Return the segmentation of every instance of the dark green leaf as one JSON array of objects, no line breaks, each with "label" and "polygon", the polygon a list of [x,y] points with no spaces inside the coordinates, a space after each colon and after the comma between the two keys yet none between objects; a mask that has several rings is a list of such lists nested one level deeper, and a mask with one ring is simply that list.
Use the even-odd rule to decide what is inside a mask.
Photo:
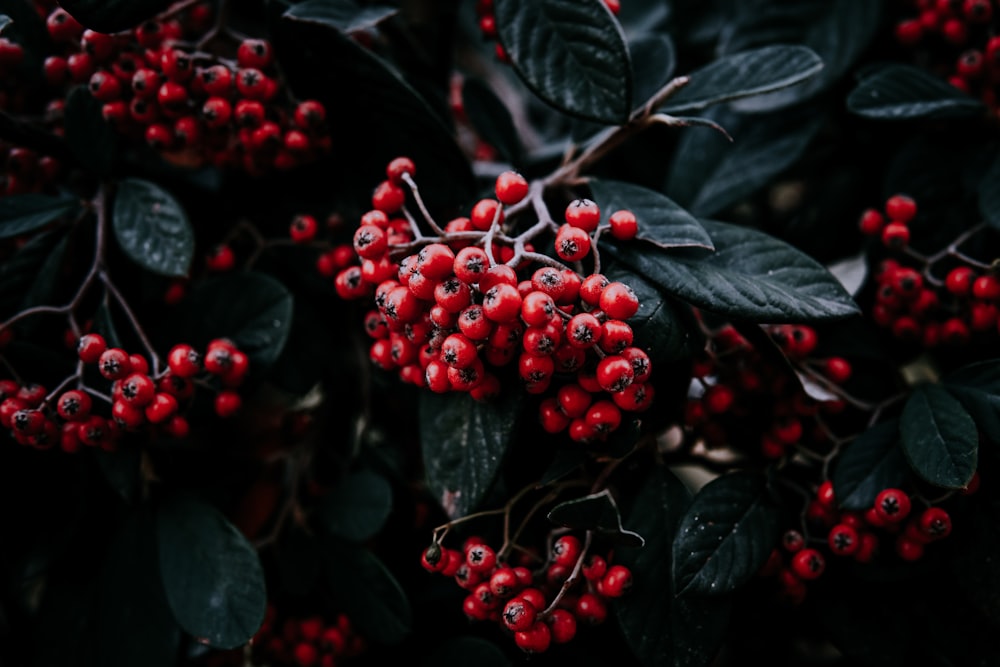
[{"label": "dark green leaf", "polygon": [[566,476],[578,468],[591,458],[585,450],[579,449],[572,449],[560,448],[555,454],[552,461],[539,482],[540,486],[545,486]]},{"label": "dark green leaf", "polygon": [[63,275],[62,267],[69,244],[70,234],[63,234],[61,239],[51,251],[37,274],[33,283],[24,296],[22,307],[26,309],[32,307],[45,304],[51,304],[54,296],[60,284],[60,279]]},{"label": "dark green leaf", "polygon": [[711,238],[697,219],[667,197],[653,190],[625,182],[601,179],[591,179],[588,183],[593,199],[599,205],[605,223],[615,211],[626,209],[635,214],[638,224],[637,239],[651,243],[661,248],[694,247],[713,249]]},{"label": "dark green leaf", "polygon": [[1,35],[10,24],[11,24],[12,20],[10,17],[5,14],[0,14],[0,33]]},{"label": "dark green leaf", "polygon": [[498,97],[486,83],[474,77],[465,77],[462,87],[462,98],[465,111],[470,122],[483,141],[495,148],[502,159],[515,166],[522,164],[524,159],[524,149],[510,113],[503,101]]},{"label": "dark green leaf", "polygon": [[110,547],[101,576],[97,642],[100,664],[109,667],[133,667],[140,664],[152,667],[170,667],[177,664],[180,629],[172,616],[159,575],[155,524],[151,512],[141,509],[129,514],[123,522]]},{"label": "dark green leaf", "polygon": [[466,393],[440,395],[423,391],[420,400],[420,438],[428,486],[449,517],[456,518],[469,514],[481,501],[489,490],[515,434],[521,406],[518,394],[513,391],[496,401],[488,403],[478,402]]},{"label": "dark green leaf", "polygon": [[360,634],[371,641],[383,644],[396,644],[410,633],[412,622],[412,610],[405,592],[385,565],[370,551],[361,547],[346,544],[328,545],[324,558],[326,581],[338,605],[343,607]]},{"label": "dark green leaf", "polygon": [[680,594],[724,595],[741,587],[757,574],[766,562],[777,541],[778,533],[778,511],[768,499],[765,478],[755,473],[735,472],[715,478],[702,488],[681,520],[673,546],[673,567],[674,589]]},{"label": "dark green leaf", "polygon": [[94,450],[94,456],[101,471],[110,486],[129,504],[133,501],[139,488],[140,474],[141,452],[136,448],[126,448],[113,452],[107,452],[99,448]]},{"label": "dark green leaf", "polygon": [[150,271],[164,276],[183,277],[188,275],[194,252],[194,233],[184,210],[175,198],[156,184],[142,179],[131,178],[122,181],[116,193],[113,210],[113,225],[116,237],[123,250],[133,261]]},{"label": "dark green leaf", "polygon": [[360,6],[353,0],[307,0],[291,6],[285,13],[286,18],[324,24],[346,33],[350,33],[371,28],[399,13],[396,8],[384,6]]},{"label": "dark green leaf", "polygon": [[335,488],[322,499],[321,514],[325,526],[333,535],[355,542],[362,542],[376,535],[385,522],[392,508],[392,489],[389,483],[383,476],[368,470],[362,470],[351,474],[338,482]]},{"label": "dark green leaf", "polygon": [[0,239],[7,239],[36,230],[80,208],[80,201],[74,198],[35,194],[20,194],[0,198]]},{"label": "dark green leaf", "polygon": [[257,631],[263,621],[267,602],[267,594],[262,566],[255,549],[238,530],[213,506],[191,497],[177,496],[165,500],[158,509],[156,517],[161,580],[174,617],[183,629],[199,642],[216,648],[229,649],[244,645]]},{"label": "dark green leaf", "polygon": [[224,276],[205,282],[192,292],[187,303],[188,330],[194,344],[204,345],[214,338],[228,337],[250,357],[252,372],[255,365],[269,366],[280,354],[286,342],[291,326],[293,310],[293,297],[284,285],[268,275],[252,272],[244,272]]},{"label": "dark green leaf", "polygon": [[1000,361],[992,358],[970,364],[959,369],[945,378],[943,382],[944,387],[959,399],[972,416],[978,427],[989,440],[995,442],[1000,441]]},{"label": "dark green leaf", "polygon": [[61,0],[60,5],[84,26],[98,32],[109,33],[117,32],[133,28],[148,19],[152,18],[169,7],[172,0]]},{"label": "dark green leaf", "polygon": [[601,0],[495,0],[495,14],[499,38],[510,58],[515,71],[530,89],[547,103],[560,110],[578,117],[608,124],[619,124],[627,121],[632,109],[632,70],[629,53],[621,27]]},{"label": "dark green leaf", "polygon": [[869,118],[882,119],[966,117],[982,114],[985,110],[983,103],[963,92],[937,76],[919,67],[897,63],[885,65],[866,75],[848,97],[847,106],[851,112]]},{"label": "dark green leaf", "polygon": [[906,463],[898,444],[899,420],[889,420],[875,425],[856,438],[842,450],[834,462],[832,478],[836,500],[841,508],[848,510],[865,510],[871,507],[878,493],[884,489],[899,486],[905,478]]},{"label": "dark green leaf", "polygon": [[687,75],[690,81],[674,95],[661,107],[663,111],[674,114],[699,110],[718,103],[774,91],[805,81],[819,74],[823,67],[823,62],[817,54],[807,47],[796,45],[771,45],[725,56]]},{"label": "dark green leaf", "polygon": [[822,265],[785,242],[753,229],[712,221],[702,221],[717,250],[711,254],[684,249],[665,251],[621,243],[603,245],[603,251],[642,275],[662,290],[707,311],[757,322],[805,322],[844,318],[859,313],[858,307],[839,282]]},{"label": "dark green leaf", "polygon": [[471,664],[477,667],[507,667],[513,664],[503,651],[494,644],[482,638],[470,636],[459,636],[449,638],[439,644],[421,663],[425,667],[466,667]]},{"label": "dark green leaf", "polygon": [[627,546],[640,547],[645,543],[641,535],[623,528],[619,508],[609,490],[606,490],[580,498],[563,502],[555,506],[548,514],[548,519],[556,524],[579,530],[592,530],[603,536]]},{"label": "dark green leaf", "polygon": [[636,580],[643,582],[613,604],[626,641],[644,667],[705,667],[710,664],[722,645],[729,620],[730,604],[727,600],[713,597],[677,596],[672,585],[671,572],[672,547],[678,524],[692,501],[690,493],[678,479],[666,469],[657,467],[637,491],[634,503],[626,518],[627,524],[647,537],[643,549],[616,549],[616,560],[631,569]]},{"label": "dark green leaf", "polygon": [[993,162],[982,178],[978,190],[978,198],[979,210],[987,223],[995,229],[1000,229],[1000,156]]},{"label": "dark green leaf", "polygon": [[73,88],[67,97],[65,109],[65,137],[70,150],[79,163],[99,177],[109,176],[114,163],[118,134],[102,117],[102,105],[84,86],[80,85]]},{"label": "dark green leaf", "polygon": [[93,322],[92,331],[101,334],[105,339],[109,347],[121,347],[122,343],[116,327],[107,301],[103,301],[98,305],[93,318]]},{"label": "dark green leaf", "polygon": [[635,83],[634,104],[640,106],[671,80],[676,64],[676,56],[674,43],[668,33],[644,33],[628,40],[628,48],[631,55]]},{"label": "dark green leaf", "polygon": [[764,187],[801,158],[822,127],[823,112],[814,108],[801,108],[764,116],[739,115],[723,106],[709,111],[704,121],[716,123],[732,136],[732,140],[717,132],[689,131],[682,134],[669,171],[665,192],[696,215],[710,216],[730,207]]},{"label": "dark green leaf", "polygon": [[902,449],[913,470],[926,481],[940,487],[959,489],[967,486],[976,470],[978,458],[978,435],[974,421],[958,400],[950,395],[945,388],[935,385],[920,385],[914,389],[904,408],[900,423],[900,430]]},{"label": "dark green leaf", "polygon": [[0,263],[0,312],[5,316],[18,310],[22,307],[25,294],[31,289],[46,260],[65,237],[65,232],[58,230],[35,233],[18,251]]},{"label": "dark green leaf", "polygon": [[639,299],[639,310],[629,321],[633,334],[633,345],[644,350],[650,358],[654,368],[662,364],[689,358],[696,345],[691,332],[678,315],[675,307],[665,295],[652,283],[618,263],[614,263],[603,271],[609,280],[622,282],[630,286]]}]

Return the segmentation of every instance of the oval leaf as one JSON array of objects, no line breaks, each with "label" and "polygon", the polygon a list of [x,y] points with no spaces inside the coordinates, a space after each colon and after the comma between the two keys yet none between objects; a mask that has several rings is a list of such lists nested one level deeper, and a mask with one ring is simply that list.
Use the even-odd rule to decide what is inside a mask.
[{"label": "oval leaf", "polygon": [[324,24],[346,33],[350,33],[372,28],[398,13],[398,9],[384,6],[360,6],[353,0],[307,0],[293,5],[285,12],[284,16],[291,19]]},{"label": "oval leaf", "polygon": [[548,519],[554,523],[577,530],[591,530],[627,546],[640,547],[644,544],[644,539],[638,533],[623,529],[618,506],[608,489],[601,492],[558,504],[548,513]]},{"label": "oval leaf", "polygon": [[178,623],[199,642],[216,648],[229,649],[244,645],[259,629],[266,611],[267,595],[261,563],[252,545],[215,507],[199,500],[187,497],[175,497],[164,501],[156,516],[161,579],[169,604]]},{"label": "oval leaf", "polygon": [[897,444],[899,425],[897,419],[877,424],[866,431],[845,447],[836,459],[831,477],[837,502],[840,507],[847,510],[865,510],[871,507],[878,493],[887,488],[899,486],[905,478],[906,463]]},{"label": "oval leaf", "polygon": [[578,117],[608,124],[620,124],[626,122],[632,109],[632,68],[624,34],[621,27],[601,0],[495,0],[495,12],[498,34],[517,74],[537,96],[555,108]]},{"label": "oval leaf", "polygon": [[487,403],[478,402],[466,393],[439,395],[424,391],[420,398],[420,440],[428,485],[450,518],[456,518],[466,515],[476,507],[489,490],[515,433],[521,405],[517,392],[513,392],[493,402]]},{"label": "oval leaf", "polygon": [[84,26],[98,32],[111,33],[130,29],[162,12],[172,4],[172,0],[61,0],[60,5]]},{"label": "oval leaf", "polygon": [[666,251],[626,244],[601,243],[604,251],[647,278],[664,291],[707,311],[747,320],[770,323],[819,321],[844,318],[861,312],[840,283],[822,265],[785,242],[753,229],[712,221],[702,221],[717,250],[710,254],[683,249]]},{"label": "oval leaf", "polygon": [[962,117],[977,115],[986,111],[983,103],[929,72],[915,66],[900,64],[890,64],[868,74],[848,96],[847,107],[851,112],[865,117],[877,119],[892,119]]},{"label": "oval leaf", "polygon": [[951,394],[959,400],[972,416],[978,428],[992,441],[1000,441],[1000,360],[988,359],[964,366],[943,379],[943,385]]},{"label": "oval leaf", "polygon": [[252,365],[269,366],[278,357],[286,343],[291,326],[293,310],[293,297],[284,285],[269,275],[253,272],[230,274],[204,283],[191,293],[187,306],[187,332],[193,344],[204,345],[214,338],[228,337],[249,356]]},{"label": "oval leaf", "polygon": [[321,515],[327,528],[333,535],[355,542],[362,542],[371,538],[382,528],[392,508],[392,489],[389,483],[383,476],[369,470],[361,470],[350,475],[341,481],[322,501]]},{"label": "oval leaf", "polygon": [[132,178],[124,180],[118,188],[113,209],[113,227],[118,241],[125,253],[134,261],[148,270],[161,275],[177,277],[187,277],[194,252],[194,234],[186,214],[174,197],[154,183],[145,180]]},{"label": "oval leaf", "polygon": [[385,644],[394,644],[404,639],[411,629],[412,621],[412,609],[404,590],[383,563],[367,549],[347,544],[329,544],[324,551],[325,579],[338,605],[342,605],[361,635],[374,642]]},{"label": "oval leaf", "polygon": [[674,43],[669,34],[665,32],[639,34],[634,37],[629,33],[628,47],[633,65],[635,86],[634,98],[640,106],[670,81],[676,67],[676,55]]},{"label": "oval leaf", "polygon": [[900,423],[900,432],[903,451],[913,470],[926,481],[939,487],[959,489],[967,486],[976,470],[978,457],[978,435],[974,421],[959,401],[951,396],[946,389],[936,385],[920,385],[913,391],[904,408]]},{"label": "oval leaf", "polygon": [[766,479],[756,474],[737,472],[718,477],[705,485],[697,495],[681,520],[673,546],[673,574],[675,590],[680,594],[720,595],[734,591],[754,577],[767,560],[778,538],[777,509],[766,499]]},{"label": "oval leaf", "polygon": [[819,73],[823,67],[823,62],[815,52],[805,46],[795,45],[771,45],[722,57],[687,75],[690,81],[666,102],[661,108],[671,114],[694,111],[722,102],[778,90],[805,81]]},{"label": "oval leaf", "polygon": [[638,224],[637,238],[663,248],[688,247],[714,248],[710,237],[697,219],[669,198],[653,190],[624,182],[592,178],[588,183],[593,199],[599,206],[605,223],[618,210],[626,209],[635,214]]},{"label": "oval leaf", "polygon": [[980,212],[987,223],[995,229],[1000,229],[1000,157],[998,157],[987,170],[980,183],[978,191],[978,202]]},{"label": "oval leaf", "polygon": [[613,606],[625,639],[643,666],[650,667],[704,667],[710,664],[722,645],[729,620],[731,605],[727,599],[675,595],[671,577],[672,545],[678,524],[691,502],[691,495],[682,483],[668,470],[657,467],[637,491],[634,503],[627,516],[627,524],[648,537],[642,549],[618,549],[615,554],[616,560],[631,569],[641,586],[633,587],[629,594],[616,600]]},{"label": "oval leaf", "polygon": [[41,228],[67,214],[79,210],[80,203],[78,199],[38,194],[22,194],[0,198],[0,239],[8,239]]}]

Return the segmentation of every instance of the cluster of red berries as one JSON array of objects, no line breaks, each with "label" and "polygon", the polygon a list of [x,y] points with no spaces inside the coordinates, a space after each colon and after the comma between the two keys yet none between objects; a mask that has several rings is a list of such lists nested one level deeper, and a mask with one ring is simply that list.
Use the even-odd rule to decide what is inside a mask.
[{"label": "cluster of red berries", "polygon": [[[608,602],[625,594],[632,586],[632,573],[628,568],[596,554],[585,554],[580,539],[571,534],[565,534],[554,540],[546,567],[534,572],[525,565],[511,565],[499,559],[494,549],[478,537],[467,538],[461,550],[446,548],[435,542],[422,553],[421,564],[427,571],[454,578],[458,585],[469,592],[463,602],[463,611],[471,620],[496,622],[511,633],[517,646],[526,652],[539,653],[548,650],[552,643],[561,644],[569,642],[576,636],[578,624],[597,625],[605,622],[608,612]],[[579,569],[580,575],[566,586],[581,558],[585,558]]]},{"label": "cluster of red berries", "polygon": [[42,155],[31,149],[0,142],[0,161],[4,168],[0,178],[0,196],[52,191],[62,168],[59,160],[50,156]]},{"label": "cluster of red berries", "polygon": [[[688,431],[704,440],[707,447],[735,446],[747,452],[756,452],[769,459],[779,459],[800,446],[816,453],[826,451],[831,444],[828,432],[818,426],[817,415],[840,413],[846,404],[838,398],[820,401],[809,395],[785,366],[773,362],[729,324],[711,331],[705,353],[694,361],[688,399],[685,409],[684,424]],[[846,359],[836,356],[817,358],[814,353],[818,342],[817,332],[810,326],[788,324],[767,326],[767,333],[792,363],[809,367],[834,386],[847,382],[853,369]]]},{"label": "cluster of red berries", "polygon": [[269,604],[261,627],[249,643],[249,657],[243,648],[208,654],[203,662],[205,667],[242,667],[246,665],[269,665],[273,667],[334,667],[346,660],[362,654],[366,649],[366,642],[356,631],[349,617],[343,613],[337,614],[333,620],[329,621],[320,615],[310,615],[302,617],[288,617],[279,623],[275,607]]},{"label": "cluster of red berries", "polygon": [[[516,205],[528,195],[529,185],[519,173],[506,171],[496,179],[496,198],[483,198],[474,205],[469,216],[450,220],[440,237],[424,237],[405,217],[396,217],[406,201],[405,180],[413,178],[414,164],[406,157],[393,160],[387,167],[388,178],[373,191],[372,209],[363,215],[353,237],[353,250],[359,263],[340,270],[334,279],[337,292],[344,299],[374,298],[374,307],[365,317],[365,329],[372,339],[370,358],[380,369],[397,371],[402,380],[438,393],[467,391],[477,400],[489,400],[501,391],[496,369],[514,363],[525,391],[537,395],[546,392],[557,381],[569,380],[556,396],[543,402],[539,414],[547,432],[567,431],[576,442],[600,441],[621,424],[623,411],[643,411],[652,403],[651,362],[645,351],[633,345],[633,331],[626,321],[640,308],[638,298],[628,286],[595,272],[585,278],[548,257],[535,254],[529,245],[506,236],[501,230],[505,207]],[[570,203],[554,240],[555,254],[565,261],[578,262],[590,253],[595,235],[606,229],[620,239],[634,238],[637,224],[633,213],[618,210],[599,231],[601,212],[593,201],[579,198]]]},{"label": "cluster of red berries", "polygon": [[[891,540],[897,557],[910,563],[923,557],[927,545],[947,537],[953,529],[949,512],[938,505],[928,505],[921,511],[914,511],[914,501],[903,489],[887,488],[879,492],[872,506],[863,512],[840,510],[837,506],[832,483],[828,480],[821,483],[806,509],[806,519],[810,525],[823,531],[822,545],[811,546],[801,531],[792,528],[783,534],[780,549],[776,546],[760,575],[777,577],[780,597],[793,604],[800,604],[807,594],[807,582],[817,579],[827,570],[826,553],[842,558],[850,558],[859,563],[871,563],[882,553],[884,540]],[[963,493],[967,495],[975,492],[979,484],[978,472]]]},{"label": "cluster of red berries", "polygon": [[[185,24],[180,18],[147,21],[131,31],[110,35],[85,29],[63,9],[56,7],[46,17],[49,34],[60,51],[44,60],[45,79],[58,90],[84,82],[93,96],[102,103],[103,117],[120,132],[144,141],[169,159],[180,164],[196,166],[207,163],[222,167],[241,168],[256,175],[274,168],[287,169],[314,159],[331,148],[326,130],[326,111],[321,103],[309,99],[292,106],[283,93],[281,78],[275,73],[273,48],[267,40],[246,38],[238,45],[235,62],[191,49],[185,40]],[[203,29],[206,7],[198,4],[188,12],[199,12],[200,19],[186,23]]]},{"label": "cluster of red berries", "polygon": [[[956,251],[930,259],[918,257],[913,253],[883,260],[874,276],[876,285],[872,316],[876,324],[889,330],[898,339],[918,343],[926,350],[941,345],[965,345],[975,336],[994,335],[1000,325],[1000,279],[980,262],[968,258]],[[868,235],[881,235],[887,246],[898,250],[906,248],[909,241],[908,222],[917,214],[917,205],[912,199],[903,195],[895,195],[886,201],[885,216],[877,209],[868,209],[861,216],[860,229]],[[943,280],[931,273],[931,265],[943,261],[951,262]]]},{"label": "cluster of red berries", "polygon": [[[485,40],[493,41],[497,41],[497,30],[494,6],[494,0],[477,0],[476,5],[476,12],[479,30]],[[497,42],[495,48],[497,59],[501,62],[509,62],[509,58],[503,46]],[[608,9],[615,15],[619,13],[621,4],[619,0],[603,0]]]},{"label": "cluster of red berries", "polygon": [[900,20],[895,27],[896,40],[903,46],[927,50],[921,60],[930,60],[930,64],[958,88],[982,99],[992,110],[996,110],[1000,101],[1000,38],[997,34],[997,23],[1000,13],[992,0],[910,0],[917,15]]},{"label": "cluster of red berries", "polygon": [[[226,339],[216,339],[208,345],[204,358],[190,345],[180,344],[171,349],[168,358],[168,369],[157,376],[150,375],[149,361],[142,354],[131,354],[121,348],[109,347],[101,334],[88,333],[78,338],[77,351],[81,364],[95,366],[98,373],[111,383],[110,397],[85,386],[81,374],[78,388],[65,390],[58,389],[49,394],[44,386],[36,384],[22,384],[12,380],[0,380],[0,425],[10,430],[17,443],[45,450],[58,444],[65,452],[76,452],[83,446],[114,450],[123,433],[136,431],[145,426],[152,426],[173,437],[184,437],[189,429],[187,419],[179,410],[193,395],[196,382],[215,375],[223,387],[215,396],[215,412],[222,417],[233,416],[241,407],[241,397],[235,390],[244,380],[249,364],[247,356]],[[95,398],[110,402],[110,414],[104,417],[93,410]]]}]

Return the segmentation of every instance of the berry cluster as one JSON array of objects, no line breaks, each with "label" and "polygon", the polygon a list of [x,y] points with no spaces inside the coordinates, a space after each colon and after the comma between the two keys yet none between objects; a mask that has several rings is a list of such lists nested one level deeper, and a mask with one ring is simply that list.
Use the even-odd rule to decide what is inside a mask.
[{"label": "berry cluster", "polygon": [[261,627],[249,643],[249,655],[242,648],[223,652],[215,652],[208,655],[203,662],[204,667],[242,667],[246,665],[270,665],[274,667],[334,667],[346,660],[362,654],[366,649],[366,642],[356,631],[349,617],[343,613],[338,613],[331,622],[317,614],[300,617],[289,616],[279,623],[276,608],[269,604]]},{"label": "berry cluster", "polygon": [[[223,388],[216,394],[214,405],[218,416],[229,417],[240,409],[241,399],[235,388],[242,383],[248,369],[248,357],[225,338],[209,343],[204,358],[188,344],[177,344],[169,353],[167,371],[151,374],[148,359],[141,354],[131,354],[121,348],[109,347],[101,334],[87,333],[79,338],[77,348],[81,369],[76,376],[78,388],[65,390],[72,377],[50,393],[39,384],[23,384],[13,380],[0,380],[0,425],[10,430],[17,443],[44,450],[52,448],[58,443],[63,451],[76,452],[83,446],[114,450],[122,434],[137,431],[145,426],[155,427],[171,437],[184,437],[189,429],[186,417],[180,413],[181,407],[193,397],[196,382],[203,384],[211,376],[217,377]],[[87,366],[95,367],[98,374],[111,383],[110,397],[84,384],[83,369]],[[103,416],[93,409],[95,398],[110,403],[109,415]]]},{"label": "berry cluster", "polygon": [[209,7],[195,4],[184,17],[147,21],[133,30],[112,35],[85,29],[63,9],[56,6],[45,16],[49,34],[59,51],[44,60],[44,75],[50,86],[64,94],[69,85],[86,84],[91,94],[102,103],[103,117],[122,133],[145,141],[173,163],[195,166],[206,164],[244,169],[251,174],[261,174],[273,168],[286,169],[313,160],[331,147],[325,126],[325,107],[312,99],[292,105],[275,70],[273,48],[267,40],[247,38],[238,43],[235,62],[201,51],[190,45],[205,34]]},{"label": "berry cluster", "polygon": [[[483,38],[489,41],[497,41],[497,30],[494,6],[493,0],[476,0],[476,12],[479,29]],[[495,46],[496,56],[499,62],[509,62],[509,57],[503,47],[498,41]],[[605,5],[615,16],[619,13],[621,4],[619,0],[603,0]]]},{"label": "berry cluster", "polygon": [[[886,488],[878,493],[872,506],[863,512],[841,510],[837,506],[832,483],[828,480],[820,484],[806,509],[807,527],[818,530],[824,536],[815,538],[815,547],[802,530],[790,529],[783,534],[780,547],[775,548],[760,575],[777,578],[780,597],[793,604],[800,604],[807,594],[807,583],[822,576],[827,567],[827,553],[835,557],[850,558],[857,563],[871,563],[885,550],[884,543],[891,540],[893,553],[901,560],[911,562],[923,557],[927,545],[947,537],[952,531],[951,516],[946,509],[911,496],[899,488]],[[977,473],[962,494],[971,494],[978,488],[979,478]],[[916,511],[915,502],[924,503],[924,510]]]},{"label": "berry cluster", "polygon": [[[881,261],[874,276],[876,288],[871,314],[875,324],[887,329],[898,339],[919,344],[922,348],[929,349],[942,345],[958,346],[968,344],[974,337],[995,336],[1000,322],[1000,280],[988,264],[966,255],[959,248],[961,242],[954,243],[942,252],[926,258],[909,247],[910,233],[908,224],[918,212],[916,202],[904,195],[895,195],[888,199],[884,207],[885,215],[877,209],[868,209],[862,214],[859,225],[863,233],[874,236],[880,235],[885,245],[898,256]],[[959,238],[968,239],[968,232]]]},{"label": "berry cluster", "polygon": [[0,196],[53,191],[63,166],[59,160],[50,156],[40,155],[37,151],[0,141],[0,160],[5,168],[0,176]]},{"label": "berry cluster", "polygon": [[471,620],[496,622],[511,633],[517,646],[526,652],[539,653],[548,650],[552,643],[561,644],[569,642],[576,636],[578,624],[597,625],[605,621],[608,613],[608,602],[625,594],[632,585],[632,573],[626,566],[609,563],[610,559],[596,554],[587,554],[579,538],[565,533],[554,541],[546,565],[534,572],[525,565],[512,565],[479,537],[466,538],[461,550],[445,548],[435,541],[422,553],[421,564],[427,571],[454,578],[458,585],[469,592],[463,603],[464,612]]},{"label": "berry cluster", "polygon": [[917,50],[919,59],[929,63],[956,87],[983,100],[995,112],[1000,102],[998,96],[1000,80],[1000,38],[997,34],[999,13],[993,0],[909,0],[913,10],[918,14],[900,20],[895,27],[896,40],[903,46]]},{"label": "berry cluster", "polygon": [[[397,371],[402,380],[438,393],[466,391],[478,400],[487,400],[500,392],[499,368],[514,364],[523,387],[529,394],[540,395],[559,382],[558,394],[541,402],[540,417],[544,428],[553,434],[567,429],[572,440],[585,443],[604,440],[622,421],[622,411],[643,411],[652,403],[651,364],[647,352],[633,345],[633,331],[626,321],[639,310],[639,300],[630,287],[595,272],[585,278],[547,255],[536,253],[523,237],[509,238],[504,231],[505,209],[520,204],[528,195],[529,183],[517,172],[504,172],[496,179],[495,198],[479,199],[468,217],[453,218],[436,237],[425,237],[408,217],[398,217],[407,197],[403,186],[412,182],[414,167],[409,158],[396,158],[387,167],[388,178],[373,191],[372,209],[363,215],[353,237],[353,249],[358,262],[340,270],[334,279],[337,292],[344,299],[374,298],[374,307],[365,317],[365,329],[373,340],[369,357],[380,369]],[[602,227],[599,206],[587,199],[575,199],[565,209],[565,223],[554,229],[554,252],[561,260],[576,264],[591,254],[599,234],[606,230],[620,240],[635,237],[638,223],[631,211],[616,211]]]}]

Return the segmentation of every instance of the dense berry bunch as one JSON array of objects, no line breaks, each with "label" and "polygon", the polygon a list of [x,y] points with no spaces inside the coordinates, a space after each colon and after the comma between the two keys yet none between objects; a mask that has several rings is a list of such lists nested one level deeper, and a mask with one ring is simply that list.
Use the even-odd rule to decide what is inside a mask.
[{"label": "dense berry bunch", "polygon": [[[230,416],[240,409],[241,399],[235,389],[245,380],[249,358],[227,339],[220,339],[210,342],[203,358],[191,345],[179,344],[170,350],[167,370],[152,373],[146,356],[109,346],[100,334],[87,333],[76,342],[81,371],[50,392],[42,385],[21,383],[14,380],[0,380],[0,425],[10,430],[16,442],[44,450],[59,445],[64,452],[76,452],[83,446],[114,450],[123,434],[151,428],[174,437],[182,437],[188,433],[188,422],[182,411],[194,395],[196,384],[205,385],[210,378],[216,378],[220,387],[214,399],[216,413],[224,418]],[[110,396],[85,383],[90,377],[83,375],[89,367],[110,384]],[[108,410],[98,410],[94,402],[108,403]],[[74,380],[78,381],[75,389],[65,389]]]},{"label": "dense berry bunch", "polygon": [[426,570],[452,578],[468,593],[463,602],[464,613],[472,620],[496,622],[512,634],[516,645],[528,653],[542,653],[553,644],[565,644],[576,636],[578,625],[599,625],[607,619],[609,601],[624,595],[632,585],[632,573],[626,566],[611,563],[611,553],[606,557],[587,552],[578,536],[568,533],[555,538],[544,566],[532,571],[526,564],[509,564],[503,552],[498,553],[478,536],[466,539],[461,549],[449,549],[435,542],[423,552],[421,563]]},{"label": "dense berry bunch", "polygon": [[[398,372],[402,380],[438,393],[461,391],[486,401],[500,392],[499,374],[504,367],[513,367],[525,391],[531,394],[555,393],[541,402],[540,415],[543,427],[552,434],[566,430],[575,442],[601,441],[622,423],[622,411],[641,412],[652,404],[651,365],[647,352],[633,345],[633,331],[626,321],[637,313],[640,303],[631,288],[596,272],[584,277],[552,257],[534,252],[526,236],[510,237],[504,224],[506,210],[525,201],[530,184],[517,172],[505,172],[496,179],[495,198],[483,198],[473,205],[470,216],[453,219],[434,237],[425,237],[403,208],[415,168],[406,157],[389,163],[386,179],[374,191],[371,210],[363,215],[352,239],[357,262],[337,272],[334,285],[343,299],[374,298],[374,307],[365,318],[365,329],[371,337],[370,358],[377,367]],[[541,221],[533,229],[554,231],[554,255],[574,266],[593,253],[597,236],[605,230],[621,240],[636,236],[636,219],[628,210],[614,213],[609,223],[600,226],[601,212],[593,200],[575,199],[566,208],[562,225]]]}]

